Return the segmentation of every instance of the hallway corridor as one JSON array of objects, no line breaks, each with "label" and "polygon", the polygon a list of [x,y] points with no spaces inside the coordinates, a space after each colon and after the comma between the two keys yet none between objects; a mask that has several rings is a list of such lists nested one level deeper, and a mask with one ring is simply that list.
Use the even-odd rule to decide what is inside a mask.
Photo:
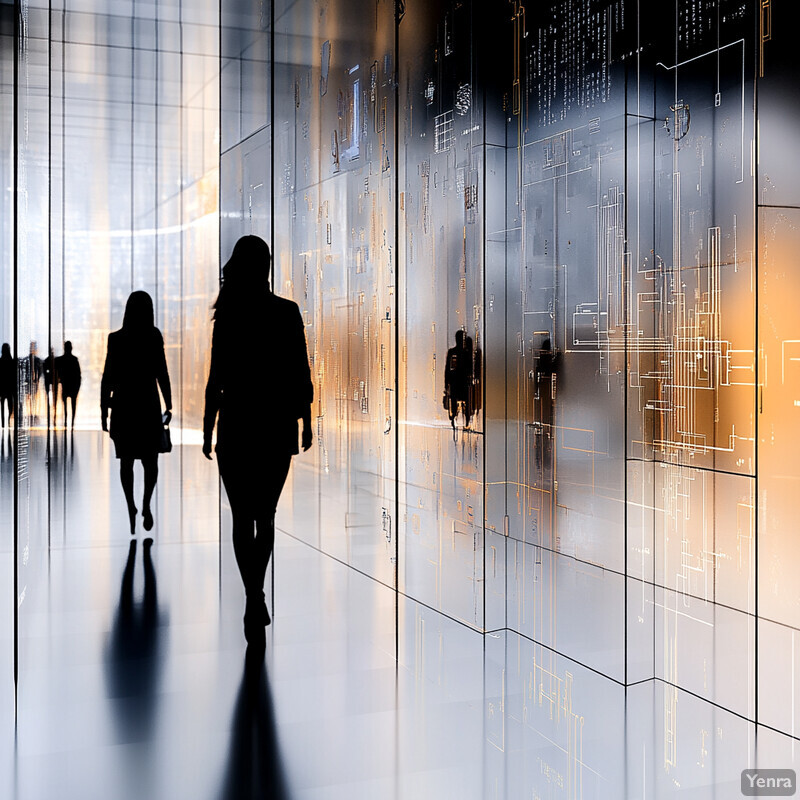
[{"label": "hallway corridor", "polygon": [[[131,596],[125,581],[130,549],[124,505],[106,440],[97,432],[77,431],[73,441],[52,442],[51,479],[65,491],[67,515],[60,519],[52,485],[50,557],[27,575],[39,583],[21,617],[19,707],[16,740],[10,723],[2,725],[1,795],[21,800],[182,799],[274,797],[298,800],[348,800],[528,798],[729,798],[739,796],[740,770],[750,766],[796,766],[795,740],[752,725],[739,717],[655,680],[625,688],[511,632],[480,634],[404,596],[281,531],[277,539],[274,621],[268,632],[263,682],[258,665],[247,670],[241,624],[243,600],[229,541],[217,542],[217,473],[191,444],[163,459],[150,575],[145,578],[143,534],[139,531]],[[178,469],[188,488],[182,529],[174,520]],[[35,447],[47,447],[41,433]],[[41,459],[30,468],[45,470]]]},{"label": "hallway corridor", "polygon": [[[733,0],[224,0],[0,0],[0,463],[0,800],[731,800],[748,795],[747,769],[796,769],[800,739],[800,317],[800,100],[791,3]],[[245,650],[245,586],[249,638],[260,637],[270,611],[264,651]],[[275,555],[263,582],[277,495]]]}]

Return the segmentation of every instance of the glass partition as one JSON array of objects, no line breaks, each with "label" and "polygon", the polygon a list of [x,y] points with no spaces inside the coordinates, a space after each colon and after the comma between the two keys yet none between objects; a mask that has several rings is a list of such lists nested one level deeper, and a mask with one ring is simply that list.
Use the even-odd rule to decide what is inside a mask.
[{"label": "glass partition", "polygon": [[[0,4],[2,104],[5,148],[0,161],[4,190],[0,205],[0,343],[8,342],[15,361],[13,378],[18,400],[12,428],[5,419],[0,435],[0,559],[8,590],[0,610],[0,676],[7,688],[6,673],[18,668],[20,702],[25,703],[25,671],[35,667],[48,644],[47,614],[67,588],[52,579],[51,556],[60,549],[128,545],[112,525],[112,506],[124,503],[109,437],[100,434],[100,383],[109,331],[119,328],[128,294],[134,289],[148,290],[155,302],[156,324],[164,333],[173,391],[173,442],[185,445],[161,461],[161,484],[179,485],[172,507],[157,499],[161,539],[217,539],[218,497],[193,495],[199,468],[206,468],[198,446],[209,351],[210,307],[218,287],[219,83],[218,4],[209,0],[192,0],[158,7],[123,1],[106,9],[80,0]],[[80,364],[81,378],[75,413],[64,417],[64,382],[53,379],[69,341]],[[87,479],[98,492],[92,506],[75,502],[74,483]],[[103,586],[103,575],[93,575],[93,589]]]},{"label": "glass partition", "polygon": [[395,508],[397,431],[395,357],[397,268],[395,232],[396,195],[394,6],[387,2],[328,2],[322,7],[310,0],[275,7],[274,246],[274,290],[297,301],[303,315],[316,394],[312,417],[317,446],[306,456],[296,457],[291,479],[292,496],[279,510],[278,525],[362,571],[392,586],[395,581],[397,521]]},{"label": "glass partition", "polygon": [[[13,360],[9,363],[0,361],[3,374],[0,403],[0,577],[0,584],[6,588],[0,594],[0,718],[11,719],[14,711],[15,649],[16,644],[14,575],[15,571],[15,499],[14,420],[10,413],[16,389],[16,369],[13,362],[14,354],[14,198],[13,191],[3,191],[0,195],[0,345],[10,347],[6,357]],[[14,111],[15,57],[15,11],[13,3],[1,2],[0,7],[0,139],[4,144],[0,154],[0,186],[13,188],[16,128]]]},{"label": "glass partition", "polygon": [[[756,463],[764,464],[765,487],[782,480],[771,432],[756,434],[756,351],[767,369],[769,338],[777,327],[756,292],[768,292],[776,237],[790,236],[789,216],[765,217],[756,254],[755,188],[762,203],[791,204],[790,173],[779,172],[790,124],[779,121],[793,69],[766,5],[760,14],[725,0],[704,5],[678,0],[647,8],[622,0],[579,0],[541,5],[513,1],[505,10],[474,3],[341,3],[305,1],[276,3],[271,94],[246,99],[244,52],[266,48],[263,10],[233,9],[226,62],[230,92],[224,126],[235,147],[223,155],[224,239],[259,223],[258,179],[271,179],[277,290],[297,300],[305,316],[317,395],[314,415],[319,448],[298,461],[280,523],[294,535],[390,584],[396,567],[398,590],[477,629],[514,631],[626,684],[656,677],[750,718],[756,716],[756,631],[769,635],[762,607],[786,624],[795,600],[773,563],[786,552],[773,535],[789,509],[782,488],[758,494],[763,516],[756,514]],[[247,160],[271,144],[275,169],[248,171]],[[783,676],[793,648],[784,635],[779,670]],[[742,652],[735,665],[719,666],[718,652]],[[766,93],[756,129],[755,83]],[[267,113],[273,129],[250,135]],[[756,538],[764,558],[756,571]],[[758,131],[771,148],[758,150]]]}]

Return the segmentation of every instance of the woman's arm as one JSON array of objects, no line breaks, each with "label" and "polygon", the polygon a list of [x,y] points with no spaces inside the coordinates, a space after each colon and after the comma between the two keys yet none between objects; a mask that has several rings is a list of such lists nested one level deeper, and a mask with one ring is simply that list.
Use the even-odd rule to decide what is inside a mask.
[{"label": "woman's arm", "polygon": [[171,392],[171,385],[166,361],[163,337],[160,331],[158,331],[157,378],[165,404],[166,410],[169,414],[171,420],[172,399]]},{"label": "woman's arm", "polygon": [[112,336],[109,334],[107,346],[107,353],[101,383],[101,423],[103,432],[108,430],[108,423],[107,419],[112,400],[114,382],[113,378],[114,370],[114,360],[112,356]]},{"label": "woman's arm", "polygon": [[296,326],[297,355],[298,371],[297,376],[298,380],[297,393],[299,404],[299,415],[303,420],[302,441],[303,450],[307,451],[311,446],[313,438],[311,423],[311,406],[314,394],[308,357],[304,325],[301,313],[297,307]]},{"label": "woman's arm", "polygon": [[205,392],[205,405],[203,423],[203,453],[207,459],[211,459],[212,438],[218,412],[221,404],[222,390],[219,371],[220,348],[218,322],[214,321],[212,337],[211,360],[208,379]]}]

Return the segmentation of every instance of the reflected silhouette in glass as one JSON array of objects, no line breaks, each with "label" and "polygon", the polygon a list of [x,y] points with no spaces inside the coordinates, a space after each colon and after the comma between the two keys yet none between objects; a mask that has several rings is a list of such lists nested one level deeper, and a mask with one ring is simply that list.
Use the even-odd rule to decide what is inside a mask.
[{"label": "reflected silhouette in glass", "polygon": [[279,742],[270,688],[264,658],[264,643],[251,643],[247,648],[243,675],[233,713],[231,743],[219,798],[223,800],[254,800],[264,798],[272,800],[287,800],[291,797],[280,756]]},{"label": "reflected silhouette in glass", "polygon": [[443,405],[448,414],[451,425],[455,431],[457,417],[460,411],[463,415],[465,429],[469,429],[472,417],[479,412],[482,406],[482,354],[480,348],[474,349],[473,339],[462,330],[458,330],[455,334],[456,345],[447,352],[445,367],[445,379]]},{"label": "reflected silhouette in glass", "polygon": [[144,592],[141,598],[136,597],[134,591],[134,578],[137,544],[136,540],[131,541],[121,585],[119,603],[109,637],[106,652],[106,676],[108,696],[117,702],[115,718],[121,738],[124,742],[142,742],[152,740],[158,700],[158,691],[164,660],[162,641],[163,622],[158,606],[156,578],[150,552],[152,540],[147,538],[143,545]]}]

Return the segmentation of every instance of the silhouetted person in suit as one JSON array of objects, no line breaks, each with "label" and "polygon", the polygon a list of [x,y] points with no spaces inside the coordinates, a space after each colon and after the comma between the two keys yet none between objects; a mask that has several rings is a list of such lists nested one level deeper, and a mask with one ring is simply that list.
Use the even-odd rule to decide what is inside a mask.
[{"label": "silhouetted person in suit", "polygon": [[472,341],[462,329],[455,333],[456,347],[448,349],[445,367],[445,405],[452,426],[455,430],[455,419],[458,413],[459,404],[462,404],[465,420],[465,427],[468,427],[472,415],[471,402],[473,369],[472,358]]},{"label": "silhouetted person in suit", "polygon": [[[271,622],[264,597],[264,578],[274,542],[274,514],[294,454],[298,454],[298,419],[303,419],[302,444],[304,452],[313,443],[310,418],[313,393],[302,317],[297,305],[272,293],[269,284],[270,248],[257,236],[245,236],[236,243],[231,258],[224,267],[222,286],[215,304],[211,362],[205,397],[203,454],[210,459],[213,429],[218,415],[216,452],[220,472],[232,510],[234,551],[246,594],[245,635],[250,641],[264,636],[264,626]],[[249,412],[254,398],[258,398],[259,425],[253,425]],[[262,354],[254,373],[252,353],[255,348]]]},{"label": "silhouetted person in suit", "polygon": [[17,373],[15,360],[12,356],[9,343],[4,343],[0,352],[0,416],[2,416],[2,427],[6,427],[6,407],[8,411],[8,425],[11,426],[11,417],[15,412],[17,388]]},{"label": "silhouetted person in suit", "polygon": [[29,354],[23,361],[24,375],[24,379],[27,390],[28,409],[30,418],[34,419],[36,416],[38,393],[42,370],[42,361],[38,356],[38,350],[36,341],[31,341]]},{"label": "silhouetted person in suit", "polygon": [[[71,399],[72,411],[72,423],[70,427],[74,428],[77,399],[81,384],[81,371],[79,361],[74,355],[71,341],[64,341],[64,354],[55,359],[55,371],[57,379],[60,384],[64,409],[63,412],[64,426],[67,427],[67,402]],[[54,396],[57,396],[58,390],[54,389]]]},{"label": "silhouetted person in suit", "polygon": [[51,406],[51,391],[52,393],[52,402],[53,424],[55,424],[57,401],[58,387],[55,370],[56,370],[56,358],[52,346],[49,350],[49,355],[42,362],[42,376],[44,380],[45,393],[45,397],[48,410],[48,417]]},{"label": "silhouetted person in suit", "polygon": [[[101,420],[103,431],[108,430],[115,446],[116,457],[120,460],[120,477],[128,508],[131,534],[135,534],[136,507],[134,503],[134,460],[140,460],[144,469],[143,526],[148,532],[154,526],[150,504],[158,475],[158,455],[161,446],[163,426],[171,420],[172,397],[162,334],[154,325],[154,310],[150,294],[136,290],[128,299],[121,329],[109,334],[106,360],[101,385]],[[162,419],[159,386],[166,406],[166,412]],[[109,408],[111,412],[109,428],[108,416]]]}]

